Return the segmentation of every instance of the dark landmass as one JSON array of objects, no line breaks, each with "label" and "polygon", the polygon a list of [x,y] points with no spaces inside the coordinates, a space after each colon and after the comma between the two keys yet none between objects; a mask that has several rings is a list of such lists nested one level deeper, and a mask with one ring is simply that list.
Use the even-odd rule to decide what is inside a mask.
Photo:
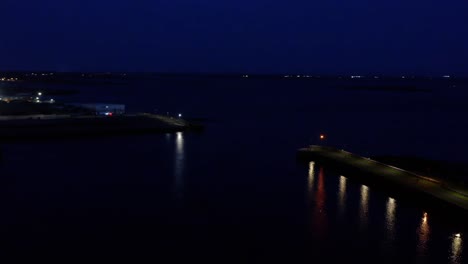
[{"label": "dark landmass", "polygon": [[392,156],[377,156],[371,158],[377,161],[397,167],[413,172],[417,174],[435,178],[440,180],[449,181],[455,184],[460,184],[464,186],[468,185],[468,164],[458,162],[440,161],[427,159],[416,157]]},{"label": "dark landmass", "polygon": [[[0,73],[0,77],[12,78],[18,78],[22,80],[32,81],[55,82],[59,83],[68,82],[97,81],[103,84],[108,83],[117,84],[123,81],[134,78],[136,79],[155,78],[194,77],[207,78],[235,78],[284,79],[294,80],[299,79],[320,79],[331,80],[336,79],[345,80],[352,79],[351,74],[346,75],[342,74],[330,75],[332,74],[308,73],[278,73],[266,74],[243,72],[233,73],[193,72],[55,72],[12,71]],[[424,80],[439,80],[444,81],[463,80],[467,80],[467,77],[455,76],[448,78],[441,76],[415,76],[417,75],[406,76],[402,80],[402,76],[392,75],[382,75],[374,73],[367,73],[352,81],[380,81],[395,80],[399,81]]]},{"label": "dark landmass", "polygon": [[423,92],[428,93],[426,92],[430,92],[433,90],[426,88],[421,88],[413,86],[387,86],[384,85],[380,86],[358,86],[340,87],[341,89],[348,90],[355,90],[360,91],[358,90],[367,91],[379,91],[398,92]]},{"label": "dark landmass", "polygon": [[0,95],[3,96],[16,96],[20,94],[35,96],[38,92],[42,92],[44,95],[49,96],[62,96],[78,94],[79,92],[78,90],[68,89],[60,89],[42,88],[44,89],[28,87],[23,84],[19,85],[13,84],[8,84],[10,85],[5,85],[1,87],[0,88]]},{"label": "dark landmass", "polygon": [[89,84],[98,85],[122,85],[126,84],[126,80],[120,78],[118,79],[99,79],[91,77],[83,77],[77,76],[73,78],[22,78],[22,82],[26,84],[29,83],[39,83],[47,85],[49,84],[80,85],[91,85]]},{"label": "dark landmass", "polygon": [[30,115],[34,115],[69,114],[91,114],[87,110],[78,107],[57,103],[52,104],[46,103],[36,103],[24,101],[13,101],[9,103],[0,100],[0,118],[3,116],[13,116]]},{"label": "dark landmass", "polygon": [[107,136],[120,135],[176,132],[190,130],[202,130],[203,126],[197,123],[190,123],[181,119],[149,114],[137,114],[135,115],[126,115],[109,117],[101,116],[47,116],[35,117],[27,119],[0,121],[0,141],[6,142],[13,141],[21,141],[51,139],[59,139],[75,137]]}]

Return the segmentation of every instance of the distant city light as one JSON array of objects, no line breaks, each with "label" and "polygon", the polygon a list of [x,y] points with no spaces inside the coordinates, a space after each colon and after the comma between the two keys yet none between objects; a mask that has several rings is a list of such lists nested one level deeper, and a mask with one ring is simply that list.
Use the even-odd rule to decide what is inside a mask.
[{"label": "distant city light", "polygon": [[14,77],[10,78],[2,77],[1,79],[0,77],[0,81],[14,82],[19,80],[17,79],[19,78],[12,78]]},{"label": "distant city light", "polygon": [[460,235],[462,234],[459,233],[455,234],[456,239],[457,238],[460,238],[462,236]]},{"label": "distant city light", "polygon": [[38,96],[42,96],[42,92],[38,92]]},{"label": "distant city light", "polygon": [[178,116],[180,119],[182,116],[182,114],[179,113]]},{"label": "distant city light", "polygon": [[320,139],[323,140],[327,137],[323,134],[320,134]]}]

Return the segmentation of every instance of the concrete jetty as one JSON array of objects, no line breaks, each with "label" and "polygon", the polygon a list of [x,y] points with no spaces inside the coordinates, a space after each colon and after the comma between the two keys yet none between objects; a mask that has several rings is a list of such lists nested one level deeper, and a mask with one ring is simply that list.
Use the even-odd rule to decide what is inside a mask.
[{"label": "concrete jetty", "polygon": [[110,117],[104,116],[83,116],[59,115],[37,116],[26,118],[11,118],[0,121],[0,141],[17,140],[44,139],[51,139],[69,137],[121,135],[132,134],[155,133],[162,133],[183,131],[190,130],[199,130],[204,128],[201,125],[192,123],[179,118],[141,113],[143,114],[132,114],[114,116]]},{"label": "concrete jetty", "polygon": [[433,198],[442,204],[454,207],[463,210],[466,214],[468,211],[468,190],[462,186],[455,186],[443,181],[425,176],[416,174],[396,167],[378,162],[368,158],[362,157],[346,151],[329,147],[313,145],[306,148],[299,149],[297,154],[298,158],[311,161],[312,160],[327,163],[333,166],[360,174],[360,177],[366,180],[396,187],[400,187],[412,194],[422,194],[428,197]]}]

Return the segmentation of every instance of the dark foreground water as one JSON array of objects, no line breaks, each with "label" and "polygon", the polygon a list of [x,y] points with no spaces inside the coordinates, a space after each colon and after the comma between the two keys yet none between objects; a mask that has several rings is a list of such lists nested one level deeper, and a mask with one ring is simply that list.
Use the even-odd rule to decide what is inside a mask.
[{"label": "dark foreground water", "polygon": [[124,257],[133,260],[158,260],[162,262],[193,262],[201,260],[219,262],[305,262],[320,263],[337,261],[359,263],[463,263],[468,261],[467,225],[461,220],[412,201],[408,198],[393,197],[378,188],[370,187],[317,163],[300,163],[295,160],[296,149],[315,142],[318,134],[327,133],[330,145],[341,146],[363,155],[412,155],[445,160],[468,160],[464,149],[467,145],[468,123],[465,118],[468,109],[463,84],[426,82],[417,84],[434,89],[429,93],[351,91],[334,88],[337,82],[262,80],[186,79],[135,80],[127,84],[80,87],[82,94],[66,100],[85,101],[127,103],[128,109],[179,113],[189,116],[209,118],[206,131],[199,133],[185,133],[2,144],[4,157],[0,165],[0,258],[39,258],[62,259],[64,263],[83,258],[89,260],[120,260]]}]

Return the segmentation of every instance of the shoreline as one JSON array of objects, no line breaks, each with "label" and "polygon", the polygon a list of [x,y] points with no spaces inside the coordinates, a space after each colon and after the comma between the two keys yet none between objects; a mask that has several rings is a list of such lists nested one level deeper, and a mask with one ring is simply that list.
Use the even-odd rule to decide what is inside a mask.
[{"label": "shoreline", "polygon": [[173,118],[157,115],[142,113],[141,114],[127,115],[109,117],[97,116],[80,116],[62,115],[53,117],[46,115],[36,118],[21,119],[0,121],[0,142],[17,141],[23,141],[47,139],[55,139],[79,137],[108,136],[159,133],[169,133],[186,131],[191,130],[198,131],[203,130],[203,126],[199,124],[186,121],[182,119]]}]

